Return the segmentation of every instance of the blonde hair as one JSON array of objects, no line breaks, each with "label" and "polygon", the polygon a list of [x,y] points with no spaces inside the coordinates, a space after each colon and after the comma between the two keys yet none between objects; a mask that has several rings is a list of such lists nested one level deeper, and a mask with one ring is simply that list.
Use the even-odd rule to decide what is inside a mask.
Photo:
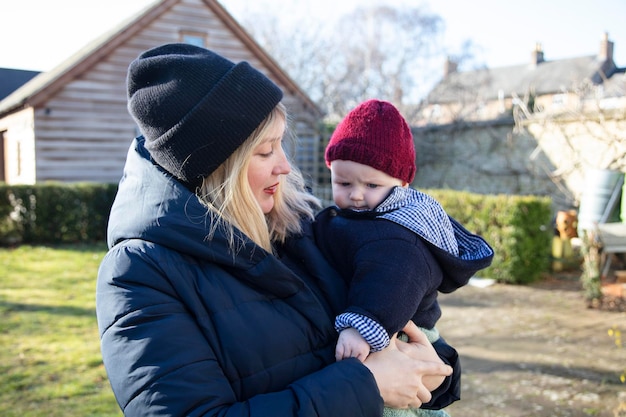
[{"label": "blonde hair", "polygon": [[283,122],[287,125],[287,113],[283,104],[279,103],[266,118],[239,148],[209,176],[205,178],[197,193],[202,203],[208,207],[210,216],[211,226],[208,240],[212,237],[218,227],[224,232],[228,239],[233,255],[237,253],[238,246],[243,245],[245,239],[236,233],[236,228],[244,233],[248,238],[268,252],[273,252],[273,243],[283,243],[288,236],[301,232],[301,219],[314,219],[314,210],[320,206],[319,200],[307,191],[300,171],[292,165],[290,173],[284,176],[274,197],[274,206],[268,214],[264,214],[253,193],[248,181],[247,174],[250,159],[255,149],[266,137],[276,123]]}]

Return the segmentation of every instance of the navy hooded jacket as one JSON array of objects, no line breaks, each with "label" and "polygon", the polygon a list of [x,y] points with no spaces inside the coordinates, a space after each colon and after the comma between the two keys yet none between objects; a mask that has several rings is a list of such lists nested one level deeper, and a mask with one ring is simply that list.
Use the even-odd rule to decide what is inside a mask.
[{"label": "navy hooded jacket", "polygon": [[97,280],[96,307],[104,364],[117,401],[126,416],[262,416],[378,417],[382,415],[383,402],[372,374],[356,358],[335,362],[334,351],[337,336],[333,326],[334,317],[347,304],[345,283],[326,262],[310,237],[291,238],[275,257],[248,240],[234,257],[227,240],[218,230],[210,240],[206,209],[190,191],[150,161],[142,139],[138,137],[132,144],[108,225],[109,251],[102,262]]},{"label": "navy hooded jacket", "polygon": [[493,258],[493,250],[483,238],[468,231],[459,223],[447,215],[438,202],[431,197],[411,188],[395,187],[387,198],[371,211],[342,210],[333,206],[324,210],[317,216],[314,228],[316,242],[326,257],[350,285],[347,311],[358,314],[380,323],[390,336],[402,329],[410,318],[419,326],[428,329],[433,328],[441,315],[441,309],[437,300],[438,292],[450,293],[465,285],[476,272],[489,266]]}]

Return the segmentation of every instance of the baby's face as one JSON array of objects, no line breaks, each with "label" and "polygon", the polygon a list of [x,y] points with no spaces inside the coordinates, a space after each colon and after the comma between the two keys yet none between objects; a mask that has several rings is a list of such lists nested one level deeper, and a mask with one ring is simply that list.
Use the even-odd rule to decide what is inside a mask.
[{"label": "baby's face", "polygon": [[372,210],[384,200],[395,186],[407,186],[401,179],[394,178],[383,172],[366,165],[351,161],[343,160],[333,160],[330,165],[333,196],[334,201],[337,206],[342,209],[350,209],[359,211]]}]

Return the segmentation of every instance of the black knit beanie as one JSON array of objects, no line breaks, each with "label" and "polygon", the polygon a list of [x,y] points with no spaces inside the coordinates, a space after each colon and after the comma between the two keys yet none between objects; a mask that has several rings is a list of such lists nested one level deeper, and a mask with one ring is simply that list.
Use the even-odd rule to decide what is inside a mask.
[{"label": "black knit beanie", "polygon": [[199,185],[203,177],[208,176],[240,146],[269,114],[284,96],[281,89],[265,76],[246,62],[236,64],[209,50],[188,44],[167,44],[146,51],[130,64],[127,80],[128,94],[128,109],[145,138],[146,147],[155,162],[167,171],[191,187]]}]

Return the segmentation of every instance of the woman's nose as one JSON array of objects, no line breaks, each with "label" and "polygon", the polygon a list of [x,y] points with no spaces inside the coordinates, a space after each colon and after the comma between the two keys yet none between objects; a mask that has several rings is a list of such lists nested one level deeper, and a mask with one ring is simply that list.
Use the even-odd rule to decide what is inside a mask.
[{"label": "woman's nose", "polygon": [[286,156],[285,152],[281,149],[279,152],[278,159],[276,164],[274,168],[274,174],[277,175],[285,175],[290,173],[291,171],[291,166]]}]

